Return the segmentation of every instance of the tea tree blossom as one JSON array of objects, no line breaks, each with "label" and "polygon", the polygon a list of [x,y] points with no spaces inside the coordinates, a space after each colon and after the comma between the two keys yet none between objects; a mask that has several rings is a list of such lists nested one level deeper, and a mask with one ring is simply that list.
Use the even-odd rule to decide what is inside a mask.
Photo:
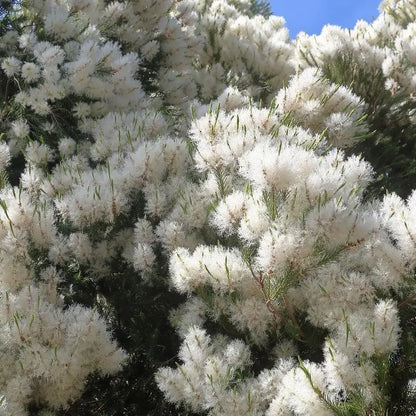
[{"label": "tea tree blossom", "polygon": [[[2,354],[10,364],[2,370],[2,389],[5,398],[2,404],[2,414],[26,414],[26,407],[33,401],[41,402],[52,408],[66,407],[67,402],[80,394],[86,377],[92,371],[101,371],[104,375],[118,370],[126,354],[113,343],[103,320],[93,310],[77,305],[64,310],[63,297],[57,292],[61,277],[58,270],[52,266],[42,267],[35,272],[30,266],[33,261],[30,250],[47,250],[57,237],[57,230],[53,223],[51,209],[46,207],[35,207],[26,194],[16,189],[6,188],[2,193],[3,208],[1,237],[2,255],[1,292],[4,300],[1,317],[3,345]],[[26,394],[22,395],[16,386],[20,386]],[[98,345],[101,353],[96,354]]]},{"label": "tea tree blossom", "polygon": [[[414,395],[414,340],[415,192],[393,192],[373,199],[384,191],[378,184],[387,182],[414,152],[415,6],[413,1],[382,1],[378,18],[371,24],[360,20],[352,30],[327,25],[317,37],[303,33],[291,41],[283,18],[253,13],[262,5],[249,1],[206,0],[154,1],[25,1],[17,12],[13,30],[0,31],[1,94],[0,195],[0,316],[1,333],[0,414],[27,415],[34,412],[80,411],[85,406],[100,406],[99,412],[120,413],[112,396],[124,398],[130,389],[147,389],[153,378],[160,391],[145,391],[146,399],[212,415],[323,415],[363,413],[385,414],[413,406]],[[87,399],[80,397],[92,374],[108,375],[120,372],[108,383],[88,384]],[[390,171],[380,170],[385,160],[400,154]],[[379,149],[394,139],[391,153]],[[125,411],[138,413],[141,403]]]},{"label": "tea tree blossom", "polygon": [[9,57],[9,58],[4,59],[1,65],[1,67],[8,77],[11,77],[18,74],[19,71],[20,73],[21,63],[17,58],[13,57]]}]

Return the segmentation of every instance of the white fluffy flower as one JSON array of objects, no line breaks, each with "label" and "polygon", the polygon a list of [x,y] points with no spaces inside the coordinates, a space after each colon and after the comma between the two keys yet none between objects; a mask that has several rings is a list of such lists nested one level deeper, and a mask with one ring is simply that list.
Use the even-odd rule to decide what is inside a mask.
[{"label": "white fluffy flower", "polygon": [[23,119],[19,119],[11,123],[11,130],[14,136],[19,139],[27,137],[29,135],[30,129],[27,120]]},{"label": "white fluffy flower", "polygon": [[41,144],[37,142],[31,142],[26,146],[25,151],[28,161],[36,166],[44,166],[53,159],[53,154],[50,148],[45,144]]},{"label": "white fluffy flower", "polygon": [[26,62],[22,65],[21,70],[21,75],[26,82],[31,83],[35,82],[39,79],[40,75],[40,71],[39,67],[35,64],[30,62]]},{"label": "white fluffy flower", "polygon": [[21,66],[21,61],[14,57],[9,57],[4,59],[1,65],[1,67],[8,77],[11,77],[16,75],[20,72]]},{"label": "white fluffy flower", "polygon": [[270,190],[279,190],[288,188],[304,181],[307,176],[312,172],[317,163],[314,155],[298,147],[282,145],[276,146],[272,146],[268,143],[263,143],[258,145],[251,151],[242,156],[239,161],[241,174],[261,189]]},{"label": "white fluffy flower", "polygon": [[76,144],[75,140],[69,137],[63,137],[59,142],[58,148],[60,153],[65,156],[70,156],[75,152],[76,148]]}]

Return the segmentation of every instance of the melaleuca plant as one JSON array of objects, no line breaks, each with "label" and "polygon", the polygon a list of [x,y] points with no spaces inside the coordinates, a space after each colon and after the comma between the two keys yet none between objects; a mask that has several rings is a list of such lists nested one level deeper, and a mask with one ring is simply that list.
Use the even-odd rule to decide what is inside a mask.
[{"label": "melaleuca plant", "polygon": [[413,115],[415,110],[414,95],[414,64],[413,60],[414,4],[409,1],[382,2],[380,6],[381,13],[372,23],[358,21],[353,31],[334,26],[325,26],[319,36],[308,37],[303,34],[299,35],[297,42],[297,53],[302,67],[319,67],[329,79],[338,84],[348,86],[363,99],[368,107],[367,111],[371,134],[367,139],[358,141],[353,149],[355,153],[363,152],[377,172],[377,176],[370,190],[373,196],[381,196],[385,191],[396,192],[403,197],[408,196],[414,186],[415,175],[414,154],[414,124]]},{"label": "melaleuca plant", "polygon": [[[4,350],[4,359],[24,366],[24,377],[18,386],[8,375],[15,367],[5,370],[1,387],[4,412],[16,414],[36,413],[40,411],[85,414],[105,408],[109,412],[147,413],[157,405],[160,412],[170,413],[168,404],[160,404],[160,395],[154,387],[153,374],[159,365],[173,357],[177,340],[167,324],[168,311],[179,304],[180,296],[170,293],[166,280],[168,255],[157,234],[172,237],[172,247],[177,245],[176,228],[163,227],[163,219],[177,200],[189,161],[188,144],[177,135],[187,129],[186,115],[190,104],[209,75],[201,78],[199,72],[208,31],[191,3],[154,2],[150,8],[146,2],[38,2],[21,2],[14,25],[5,29],[1,39],[2,99],[2,170],[4,174],[3,208],[5,221],[10,230],[5,237],[3,293],[8,298],[12,294],[23,300],[4,316],[5,325],[11,325],[17,339]],[[50,340],[36,319],[41,312],[23,304],[28,291],[53,314],[48,328],[56,327],[60,338]],[[30,214],[51,226],[32,238]],[[92,328],[101,327],[97,340],[87,335],[88,326],[75,316],[89,314]],[[233,7],[234,20],[254,13],[250,3]],[[44,284],[56,291],[59,302],[42,302]],[[41,344],[44,368],[37,370],[37,360],[30,366],[27,359],[38,350]],[[67,336],[70,320],[80,321],[79,339]],[[116,376],[99,381],[97,375],[114,373],[122,361],[126,369]],[[104,327],[104,318],[123,350],[118,350]],[[80,395],[88,377],[93,378],[82,399]],[[227,85],[219,81],[214,94],[220,94]],[[136,234],[149,245],[134,246]],[[90,355],[100,350],[109,363]],[[30,338],[18,328],[34,331]],[[20,251],[12,249],[16,244],[23,245]],[[75,350],[66,353],[72,341]],[[109,395],[121,398],[116,403]],[[236,37],[234,45],[244,41]]]},{"label": "melaleuca plant", "polygon": [[24,1],[13,11],[9,6],[0,31],[1,101],[0,279],[2,336],[1,407],[3,414],[117,415],[122,414],[307,415],[412,414],[415,406],[414,297],[415,232],[412,175],[414,68],[414,1],[382,1],[380,15],[371,25],[360,21],[351,32],[328,26],[316,38],[302,34],[291,42],[283,18],[274,17],[262,2],[173,0],[107,2],[102,0]]},{"label": "melaleuca plant", "polygon": [[[399,2],[388,11],[396,21],[403,12],[405,31],[384,12],[371,27],[362,22],[351,32],[329,28],[318,37],[299,36],[295,58],[298,67],[308,69],[292,77],[288,87],[277,92],[277,111],[272,107],[256,120],[256,107],[250,107],[250,121],[247,112],[218,109],[196,119],[190,135],[195,145],[195,168],[203,174],[200,185],[204,196],[212,192],[212,201],[208,203],[210,232],[202,228],[205,243],[173,251],[170,264],[172,284],[181,292],[188,293],[190,300],[171,317],[183,338],[176,369],[165,367],[158,372],[157,380],[169,401],[186,404],[195,411],[208,410],[209,414],[297,414],[414,414],[414,350],[413,346],[414,240],[411,215],[414,193],[404,202],[395,193],[380,202],[372,201],[373,195],[382,195],[386,188],[404,195],[410,193],[412,168],[406,162],[413,163],[412,68],[407,62],[412,52],[411,35],[414,4],[410,2]],[[321,164],[330,155],[323,138],[338,146],[352,146],[346,151],[352,156],[328,163],[341,177],[327,169],[320,179],[311,157],[290,146],[292,135],[301,137],[300,145],[315,153]],[[358,150],[375,163],[377,177],[363,163],[357,172],[351,165]],[[312,140],[291,131],[298,124],[322,136]],[[394,66],[395,77],[389,77],[391,54],[399,55]],[[355,172],[355,188],[347,177]],[[348,87],[358,95],[348,96]],[[313,186],[323,186],[321,195]],[[283,118],[275,120],[272,116],[280,113]],[[321,142],[325,151],[315,145]]]},{"label": "melaleuca plant", "polygon": [[[221,106],[194,120],[191,137],[195,146],[194,165],[200,176],[199,189],[209,215],[206,223],[201,223],[200,238],[174,249],[170,261],[171,282],[177,290],[190,296],[188,301],[172,314],[172,320],[183,339],[176,370],[165,366],[156,375],[157,382],[167,398],[174,403],[184,403],[197,413],[209,408],[209,413],[219,415],[246,414],[341,414],[356,407],[372,409],[376,412],[388,411],[392,397],[387,386],[391,356],[398,350],[400,329],[397,299],[390,293],[400,293],[406,285],[407,261],[391,240],[385,223],[390,213],[384,206],[365,202],[363,195],[373,173],[370,165],[356,156],[346,157],[343,152],[332,147],[323,135],[313,134],[297,124],[295,109],[289,117],[279,94],[276,100],[280,105],[272,108],[244,107],[244,99],[233,98],[234,105],[223,110]],[[323,81],[319,86],[322,96],[333,96],[332,110],[356,105],[357,97]],[[308,85],[316,85],[315,73],[307,70],[297,94],[311,97]],[[181,203],[183,219],[172,218],[177,224],[198,223]],[[355,131],[346,122],[338,137],[353,139]],[[326,119],[328,100],[321,101],[322,121]],[[280,93],[289,102],[292,85]],[[198,191],[192,190],[193,200],[197,199]],[[301,116],[302,127],[308,120]],[[352,112],[352,125],[357,116]]]}]

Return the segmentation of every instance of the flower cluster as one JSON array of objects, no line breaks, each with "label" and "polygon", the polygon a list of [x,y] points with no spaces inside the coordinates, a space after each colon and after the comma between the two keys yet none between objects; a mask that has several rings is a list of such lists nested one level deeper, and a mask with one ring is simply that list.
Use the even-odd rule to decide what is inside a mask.
[{"label": "flower cluster", "polygon": [[81,394],[88,373],[97,371],[103,374],[108,374],[119,370],[125,355],[112,340],[104,321],[94,310],[76,304],[65,309],[63,297],[58,290],[62,277],[54,260],[57,246],[61,244],[59,233],[54,223],[53,210],[49,204],[42,205],[32,202],[30,196],[21,189],[7,187],[0,194],[2,205],[0,238],[1,254],[0,259],[2,266],[0,281],[2,304],[1,312],[2,344],[1,353],[4,362],[1,373],[1,391],[4,398],[0,408],[1,415],[26,415],[26,407],[33,402],[43,403],[52,408],[66,407],[68,402]]},{"label": "flower cluster", "polygon": [[[409,262],[390,240],[381,208],[364,203],[362,195],[372,176],[371,166],[355,156],[347,157],[339,150],[328,150],[322,139],[299,127],[287,126],[278,111],[263,110],[253,106],[224,113],[222,109],[197,119],[191,131],[196,147],[195,161],[198,169],[208,176],[200,185],[206,195],[210,183],[213,207],[208,220],[222,246],[198,245],[193,251],[180,247],[173,251],[170,263],[171,280],[176,290],[189,294],[188,303],[174,314],[173,319],[184,338],[181,350],[191,354],[180,354],[181,363],[177,370],[161,369],[156,377],[168,400],[187,403],[195,410],[211,409],[213,414],[240,414],[263,414],[267,407],[263,399],[269,398],[268,414],[311,414],[314,408],[320,414],[330,414],[326,403],[339,404],[356,391],[360,391],[366,404],[376,402],[379,388],[373,357],[387,357],[397,349],[400,331],[397,305],[386,293],[403,286]],[[205,340],[198,343],[201,356],[195,357],[190,339],[199,338],[193,331],[200,331],[206,321],[213,321],[220,327],[230,325],[240,334],[244,334],[249,345],[273,348],[275,365],[266,379],[274,386],[274,392],[263,395],[265,372],[253,378],[235,379],[234,374],[240,367],[225,363],[212,374],[211,362],[218,366],[218,354],[225,354],[237,339],[223,341],[222,351]],[[293,338],[300,340],[307,336],[299,316],[326,334],[322,341],[325,360],[320,364],[309,361],[295,365],[294,358],[299,352]],[[219,392],[217,385],[224,385]]]},{"label": "flower cluster", "polygon": [[[393,392],[404,402],[413,400],[416,371],[402,369],[416,360],[408,342],[413,339],[414,270],[416,263],[416,192],[404,199],[393,192],[380,199],[370,199],[370,186],[382,175],[367,160],[374,156],[365,152],[364,139],[378,144],[395,135],[414,138],[415,49],[416,7],[413,1],[382,1],[380,16],[371,24],[361,21],[350,31],[327,25],[319,36],[300,35],[291,41],[283,18],[253,14],[254,2],[217,0],[149,1],[54,0],[22,2],[13,30],[6,30],[0,39],[1,88],[0,133],[4,133],[0,147],[0,310],[2,368],[0,372],[0,414],[27,415],[33,408],[51,411],[66,407],[79,398],[90,374],[111,374],[121,369],[127,358],[156,356],[135,343],[141,330],[133,314],[116,312],[118,304],[138,301],[140,293],[155,287],[164,291],[151,297],[152,303],[175,290],[185,302],[173,305],[169,319],[181,339],[176,369],[165,366],[171,357],[147,365],[156,370],[156,381],[167,402],[214,415],[317,415],[350,414],[357,411],[385,414],[395,410]],[[121,300],[111,296],[129,284]],[[117,342],[111,337],[111,323],[117,328]]]}]

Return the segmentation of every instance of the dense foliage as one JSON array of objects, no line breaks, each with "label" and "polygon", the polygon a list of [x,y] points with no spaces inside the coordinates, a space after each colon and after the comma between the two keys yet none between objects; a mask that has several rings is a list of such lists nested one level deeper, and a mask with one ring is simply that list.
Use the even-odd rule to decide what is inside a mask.
[{"label": "dense foliage", "polygon": [[326,25],[319,36],[299,35],[291,41],[283,18],[272,16],[266,2],[243,0],[26,0],[0,2],[0,357],[0,415],[206,415],[225,416],[414,415],[416,411],[415,283],[416,245],[416,2],[412,0],[383,0],[375,22],[358,21],[353,31]]}]

